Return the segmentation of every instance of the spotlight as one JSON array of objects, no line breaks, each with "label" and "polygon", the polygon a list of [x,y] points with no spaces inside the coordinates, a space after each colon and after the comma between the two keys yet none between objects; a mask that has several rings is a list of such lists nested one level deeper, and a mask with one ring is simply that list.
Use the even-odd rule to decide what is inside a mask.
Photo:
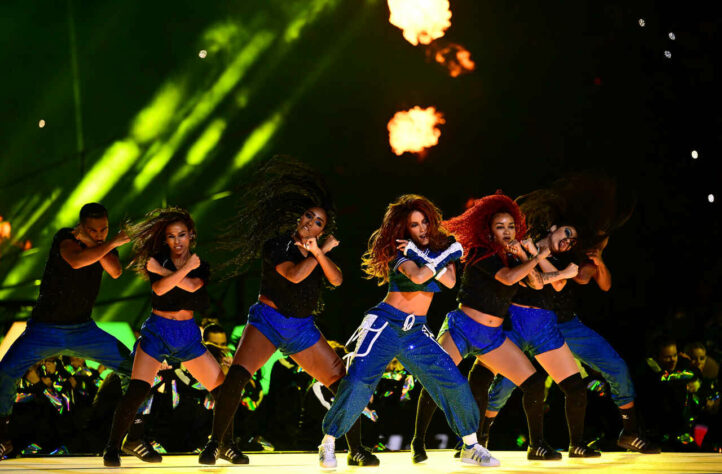
[{"label": "spotlight", "polygon": [[204,59],[207,57],[207,51],[205,50],[200,50],[198,54],[199,58]]},{"label": "spotlight", "polygon": [[708,200],[711,204],[712,203],[715,201],[715,197],[714,194],[709,194],[708,196]]},{"label": "spotlight", "polygon": [[644,19],[640,18],[638,21],[640,27],[645,27],[646,23]]},{"label": "spotlight", "polygon": [[676,35],[672,32],[671,31],[668,35],[669,39],[673,41],[676,39]]},{"label": "spotlight", "polygon": [[691,154],[692,159],[698,159],[699,155],[697,151],[692,149]]},{"label": "spotlight", "polygon": [[38,124],[39,128],[44,128],[44,127],[46,124],[45,120],[41,119],[42,120],[39,120]]},{"label": "spotlight", "polygon": [[665,50],[664,52],[664,56],[668,59],[670,59],[672,55],[670,51],[669,50]]}]

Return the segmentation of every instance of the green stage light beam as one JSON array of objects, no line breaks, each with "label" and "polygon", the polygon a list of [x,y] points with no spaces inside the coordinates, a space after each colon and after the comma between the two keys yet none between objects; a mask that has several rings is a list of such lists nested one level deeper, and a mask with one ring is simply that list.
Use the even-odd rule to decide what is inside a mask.
[{"label": "green stage light beam", "polygon": [[177,149],[191,132],[211,114],[222,100],[226,97],[242,78],[248,69],[270,45],[275,35],[267,30],[255,34],[252,40],[241,52],[211,88],[196,105],[190,113],[180,124],[177,130],[155,156],[150,159],[134,180],[133,186],[136,191],[143,190],[160,173],[170,160]]}]

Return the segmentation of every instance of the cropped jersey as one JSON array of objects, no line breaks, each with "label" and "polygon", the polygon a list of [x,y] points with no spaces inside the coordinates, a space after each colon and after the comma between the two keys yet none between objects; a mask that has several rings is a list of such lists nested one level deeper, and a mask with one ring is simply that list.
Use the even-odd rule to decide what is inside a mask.
[{"label": "cropped jersey", "polygon": [[[506,285],[496,279],[495,276],[498,271],[506,266],[496,253],[488,257],[465,266],[459,291],[457,301],[462,304],[487,314],[504,318],[512,299],[520,287],[518,284]],[[517,259],[510,255],[508,257],[509,266],[514,267],[520,263]]]},{"label": "cropped jersey", "polygon": [[[205,282],[203,286],[194,292],[189,292],[176,286],[161,296],[152,291],[151,302],[152,308],[161,311],[178,311],[182,310],[201,311],[205,310],[210,306],[210,302],[206,287],[210,276],[210,265],[206,262],[201,260],[201,265],[187,274],[187,278],[199,278]],[[165,268],[173,272],[178,271],[172,260],[168,248],[152,257],[157,261]],[[147,272],[151,283],[158,281],[164,277],[162,275],[150,272]]]},{"label": "cropped jersey", "polygon": [[[410,280],[406,275],[401,272],[399,268],[404,262],[411,261],[403,255],[402,251],[398,251],[395,259],[390,262],[389,287],[389,292],[414,292],[418,291],[429,292],[440,292],[441,288],[437,280],[432,278],[422,284],[417,284]],[[432,252],[427,249],[425,254],[433,258]]]},{"label": "cropped jersey", "polygon": [[318,264],[304,280],[297,283],[291,282],[276,271],[276,265],[288,261],[296,264],[306,259],[295,244],[291,234],[287,233],[265,242],[262,251],[262,266],[260,294],[265,296],[275,303],[280,313],[288,317],[299,318],[305,318],[317,312],[323,281],[323,271]]}]

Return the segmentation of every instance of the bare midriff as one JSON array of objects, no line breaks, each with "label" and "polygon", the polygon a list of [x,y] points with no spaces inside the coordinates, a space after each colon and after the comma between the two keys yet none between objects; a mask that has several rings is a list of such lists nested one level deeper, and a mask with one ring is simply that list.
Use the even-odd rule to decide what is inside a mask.
[{"label": "bare midriff", "polygon": [[516,303],[512,303],[513,307],[514,306],[525,308],[537,309],[541,309],[541,308],[534,306],[530,306]]},{"label": "bare midriff", "polygon": [[417,292],[388,292],[383,301],[404,313],[425,316],[427,313],[433,297],[434,292],[415,291]]},{"label": "bare midriff", "polygon": [[272,300],[264,295],[260,294],[259,293],[258,301],[278,311],[278,307],[277,306]]},{"label": "bare midriff", "polygon": [[155,309],[151,309],[153,313],[161,317],[168,319],[181,321],[186,320],[193,319],[193,311],[191,310],[167,311],[163,311]]},{"label": "bare midriff", "polygon": [[483,325],[490,327],[497,327],[503,325],[503,318],[489,314],[485,313],[465,305],[459,304],[459,309],[476,322]]}]

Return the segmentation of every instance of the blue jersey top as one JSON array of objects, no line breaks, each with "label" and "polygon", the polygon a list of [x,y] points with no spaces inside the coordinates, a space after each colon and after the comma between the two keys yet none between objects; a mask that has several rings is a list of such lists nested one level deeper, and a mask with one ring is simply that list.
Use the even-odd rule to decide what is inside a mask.
[{"label": "blue jersey top", "polygon": [[[421,284],[417,284],[413,282],[399,270],[400,265],[410,260],[404,256],[402,252],[398,251],[395,259],[390,262],[389,289],[390,292],[414,292],[418,291],[431,292],[440,292],[441,288],[437,280],[432,277],[427,281]],[[424,254],[432,258],[436,257],[435,253],[427,249]]]}]

